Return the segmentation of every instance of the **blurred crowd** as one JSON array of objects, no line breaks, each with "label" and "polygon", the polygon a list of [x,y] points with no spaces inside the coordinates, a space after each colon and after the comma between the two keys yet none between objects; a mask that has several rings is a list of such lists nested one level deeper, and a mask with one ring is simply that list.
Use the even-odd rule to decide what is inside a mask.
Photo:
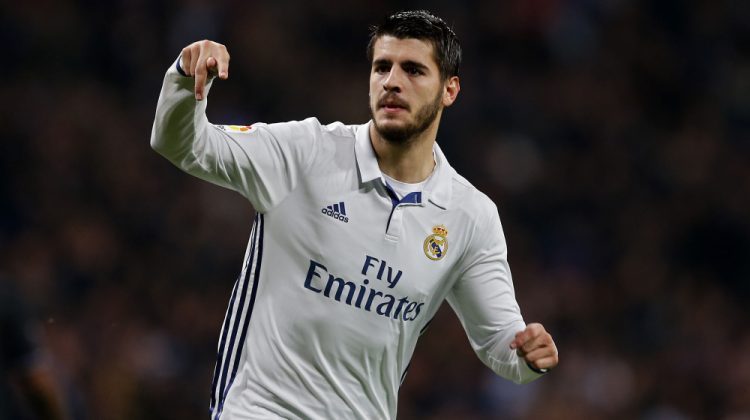
[{"label": "blurred crowd", "polygon": [[557,340],[561,363],[558,369],[533,384],[518,386],[493,376],[475,357],[458,321],[446,304],[419,343],[400,395],[399,417],[405,419],[750,419],[750,180],[750,1],[642,0],[383,1],[364,6],[342,1],[244,1],[39,0],[0,4],[0,42],[4,46],[0,106],[0,273],[16,288],[40,334],[36,345],[44,350],[72,419],[205,419],[220,326],[251,226],[253,209],[238,195],[189,177],[150,150],[149,137],[162,77],[184,45],[206,37],[226,44],[232,56],[229,81],[215,83],[209,99],[209,118],[216,123],[242,124],[296,120],[316,115],[322,122],[367,122],[367,28],[391,11],[427,7],[453,25],[463,44],[462,91],[456,104],[446,112],[437,140],[455,168],[498,203],[507,238],[517,297],[527,321],[541,321]]}]

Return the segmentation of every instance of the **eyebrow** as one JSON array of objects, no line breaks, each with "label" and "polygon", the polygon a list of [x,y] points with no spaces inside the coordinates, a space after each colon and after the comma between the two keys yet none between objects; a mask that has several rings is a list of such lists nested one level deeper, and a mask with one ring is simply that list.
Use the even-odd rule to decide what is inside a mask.
[{"label": "eyebrow", "polygon": [[[421,63],[411,60],[407,60],[400,63],[400,66],[403,68],[409,67],[416,68],[425,72],[426,72],[430,69],[425,65]],[[386,59],[378,59],[373,61],[372,66],[374,67],[384,65],[390,66],[393,65],[392,60]]]},{"label": "eyebrow", "polygon": [[373,67],[385,65],[389,65],[388,66],[392,65],[392,61],[387,59],[376,59],[378,60],[374,60],[372,64]]}]

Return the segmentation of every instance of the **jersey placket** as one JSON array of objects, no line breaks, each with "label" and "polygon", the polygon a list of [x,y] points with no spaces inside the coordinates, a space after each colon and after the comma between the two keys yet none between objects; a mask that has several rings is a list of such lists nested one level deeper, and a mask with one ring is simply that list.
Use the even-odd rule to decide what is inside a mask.
[{"label": "jersey placket", "polygon": [[392,207],[387,224],[385,238],[395,242],[401,237],[403,229],[403,212],[405,207],[412,206],[422,206],[422,192],[418,191],[409,193],[399,200],[398,196],[392,188],[387,182],[383,181],[384,187],[392,203]]}]

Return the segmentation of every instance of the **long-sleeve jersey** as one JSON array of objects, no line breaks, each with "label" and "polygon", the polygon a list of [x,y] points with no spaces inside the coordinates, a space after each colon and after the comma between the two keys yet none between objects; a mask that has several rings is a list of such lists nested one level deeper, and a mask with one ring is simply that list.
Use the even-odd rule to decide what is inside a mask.
[{"label": "long-sleeve jersey", "polygon": [[526,328],[514,294],[504,235],[496,205],[451,168],[436,142],[434,146],[435,170],[420,190],[400,196],[385,182],[369,137],[369,125],[322,124],[316,119],[272,124],[256,123],[251,126],[213,125],[205,115],[207,101],[194,100],[193,79],[181,76],[176,63],[167,72],[158,103],[151,139],[152,147],[188,174],[236,191],[246,197],[257,212],[242,268],[233,290],[220,335],[210,403],[212,418],[264,419],[268,418],[381,419],[396,418],[397,396],[419,337],[445,299],[457,314],[479,359],[497,374],[520,384],[539,377],[509,346],[516,333]]}]

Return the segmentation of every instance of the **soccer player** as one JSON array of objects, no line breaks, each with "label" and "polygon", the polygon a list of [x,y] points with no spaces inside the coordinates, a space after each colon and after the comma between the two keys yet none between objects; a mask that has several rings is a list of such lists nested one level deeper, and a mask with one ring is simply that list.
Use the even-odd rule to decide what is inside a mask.
[{"label": "soccer player", "polygon": [[257,212],[239,278],[234,285],[219,340],[210,404],[212,418],[270,418],[396,418],[397,396],[417,341],[444,300],[455,310],[479,359],[499,375],[521,384],[535,379],[558,363],[557,348],[542,324],[525,324],[515,299],[504,235],[495,204],[452,169],[436,141],[442,111],[453,104],[460,90],[458,74],[461,52],[457,36],[441,19],[423,10],[395,13],[373,30],[368,48],[371,67],[369,82],[371,120],[363,125],[322,124],[316,119],[272,124],[256,123],[251,126],[213,125],[205,118],[206,98],[214,78],[228,79],[229,55],[224,45],[205,40],[186,46],[166,75],[159,99],[151,139],[153,148],[187,173],[238,192],[248,199]]}]

